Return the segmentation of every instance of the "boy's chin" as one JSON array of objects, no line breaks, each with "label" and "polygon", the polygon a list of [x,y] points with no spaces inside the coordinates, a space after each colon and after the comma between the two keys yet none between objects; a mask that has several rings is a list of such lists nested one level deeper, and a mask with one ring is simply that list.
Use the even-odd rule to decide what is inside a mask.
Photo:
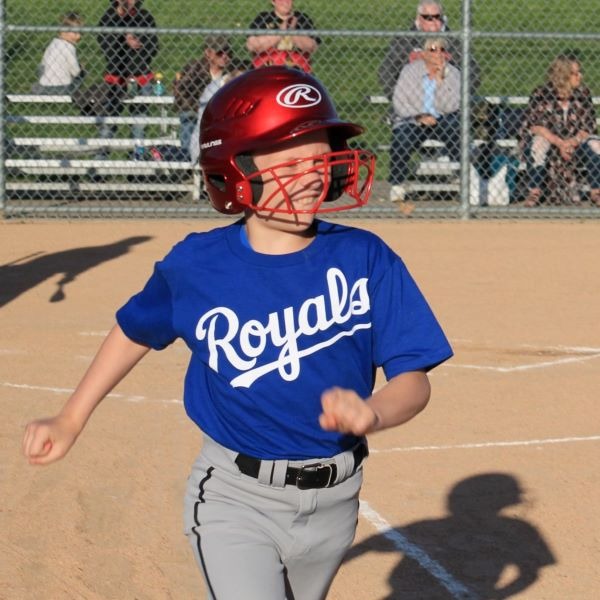
[{"label": "boy's chin", "polygon": [[276,229],[295,233],[304,231],[312,225],[316,217],[316,213],[295,213],[291,214],[285,213],[277,213],[257,210],[254,213],[257,219],[270,226]]}]

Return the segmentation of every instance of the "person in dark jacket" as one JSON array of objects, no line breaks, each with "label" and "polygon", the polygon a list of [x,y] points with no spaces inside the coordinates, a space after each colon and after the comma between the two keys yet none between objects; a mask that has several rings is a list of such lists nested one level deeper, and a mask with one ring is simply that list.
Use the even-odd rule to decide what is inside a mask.
[{"label": "person in dark jacket", "polygon": [[[154,75],[152,71],[152,62],[159,49],[159,43],[157,35],[153,33],[125,32],[120,31],[115,33],[103,32],[98,35],[98,41],[106,61],[106,70],[103,80],[110,85],[128,89],[129,95],[151,95]],[[111,4],[98,23],[98,27],[156,28],[155,19],[150,12],[142,7],[143,0],[112,0]],[[116,126],[103,125],[100,132],[100,137],[109,138],[114,136]],[[132,136],[136,139],[144,139],[144,125],[132,125]],[[130,115],[144,115],[147,111],[147,106],[131,104]]]}]

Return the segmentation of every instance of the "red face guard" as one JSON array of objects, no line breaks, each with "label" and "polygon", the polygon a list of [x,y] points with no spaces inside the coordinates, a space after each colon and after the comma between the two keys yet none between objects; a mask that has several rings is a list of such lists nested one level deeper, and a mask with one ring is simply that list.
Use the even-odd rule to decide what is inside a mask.
[{"label": "red face guard", "polygon": [[[364,150],[343,150],[285,162],[247,175],[246,180],[250,185],[276,181],[277,187],[267,198],[247,207],[254,210],[290,214],[308,214],[334,212],[362,206],[367,203],[371,190],[375,165],[375,157],[371,152]],[[317,172],[321,178],[322,185],[311,187],[300,182]],[[318,183],[318,179],[314,176],[312,179]]]}]

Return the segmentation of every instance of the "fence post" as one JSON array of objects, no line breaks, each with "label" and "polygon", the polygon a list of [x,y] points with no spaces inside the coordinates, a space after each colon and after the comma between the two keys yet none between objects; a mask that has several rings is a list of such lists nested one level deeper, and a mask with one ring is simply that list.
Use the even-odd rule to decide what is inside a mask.
[{"label": "fence post", "polygon": [[5,108],[4,61],[6,56],[5,47],[5,38],[4,34],[5,26],[5,5],[4,0],[0,0],[0,212],[4,211],[5,201],[5,143],[4,120]]},{"label": "fence post", "polygon": [[462,0],[462,36],[461,40],[462,46],[461,71],[461,147],[460,180],[461,201],[460,212],[460,217],[467,220],[470,216],[470,204],[469,200],[470,186],[471,138],[471,118],[470,114],[471,100],[470,96],[471,88],[470,58],[471,24],[471,0]]}]

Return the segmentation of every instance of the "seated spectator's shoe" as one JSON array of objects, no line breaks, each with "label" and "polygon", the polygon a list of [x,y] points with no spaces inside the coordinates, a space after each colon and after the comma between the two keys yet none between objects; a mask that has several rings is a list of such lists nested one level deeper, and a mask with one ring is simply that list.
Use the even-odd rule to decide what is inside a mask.
[{"label": "seated spectator's shoe", "polygon": [[541,189],[531,189],[528,195],[523,204],[524,207],[534,207],[540,205],[541,193]]},{"label": "seated spectator's shoe", "polygon": [[390,201],[395,202],[403,202],[406,197],[406,187],[402,184],[391,185],[390,194]]}]

